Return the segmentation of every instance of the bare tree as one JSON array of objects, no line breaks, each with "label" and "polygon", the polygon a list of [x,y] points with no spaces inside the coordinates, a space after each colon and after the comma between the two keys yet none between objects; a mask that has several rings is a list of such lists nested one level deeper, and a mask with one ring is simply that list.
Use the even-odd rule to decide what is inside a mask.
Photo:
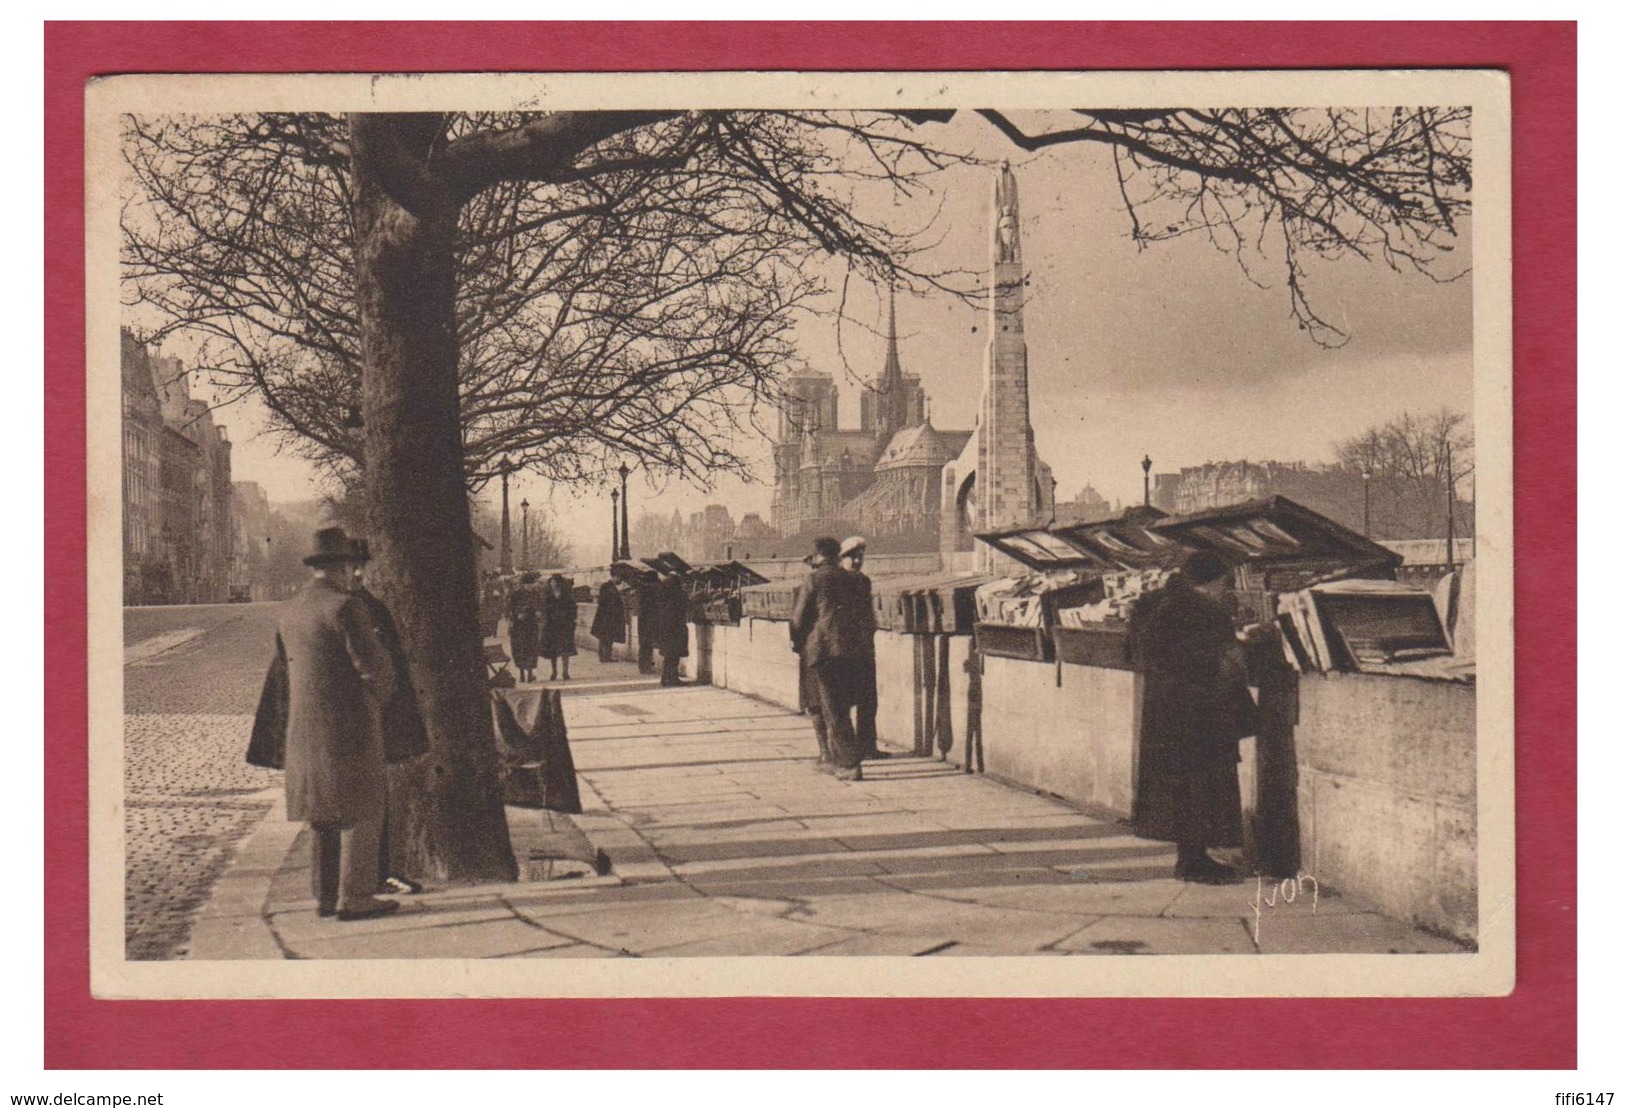
[{"label": "bare tree", "polygon": [[1450,504],[1455,504],[1455,528],[1462,536],[1473,533],[1474,525],[1470,508],[1475,445],[1468,415],[1456,409],[1442,408],[1431,413],[1420,414],[1407,411],[1384,423],[1335,444],[1339,463],[1366,476],[1375,491],[1375,509],[1385,522],[1381,530],[1393,537],[1443,537]]},{"label": "bare tree", "polygon": [[1204,236],[1218,249],[1233,256],[1251,281],[1262,286],[1272,265],[1283,275],[1292,317],[1318,344],[1340,346],[1349,337],[1313,308],[1309,261],[1357,257],[1441,281],[1458,279],[1468,268],[1452,261],[1453,248],[1471,212],[1471,111],[1464,107],[1281,109],[1277,108],[1076,110],[1057,120],[1056,113],[1030,113],[1031,119],[989,109],[977,113],[1020,149],[1034,151],[1065,144],[1088,143],[1109,147],[1134,241],[1141,246],[1189,235]]},{"label": "bare tree", "polygon": [[[283,425],[334,470],[363,469],[376,576],[400,623],[432,740],[406,822],[410,855],[427,874],[490,878],[514,874],[486,711],[467,492],[490,477],[500,456],[563,478],[600,473],[607,451],[627,451],[671,472],[701,473],[740,466],[724,432],[750,417],[792,357],[783,320],[817,291],[803,263],[817,252],[839,255],[871,279],[949,282],[911,266],[909,237],[861,217],[849,194],[856,179],[907,191],[950,160],[918,130],[953,113],[670,112],[620,111],[497,116],[393,113],[131,120],[126,154],[141,196],[125,210],[126,272],[133,299],[214,342],[213,370],[262,394]],[[1000,111],[979,113],[1021,150],[1085,141],[1112,147],[1137,242],[1202,231],[1248,266],[1270,233],[1280,236],[1293,315],[1322,342],[1337,333],[1308,307],[1303,257],[1357,254],[1433,273],[1465,208],[1470,171],[1465,111],[1180,111],[1082,112],[1064,128],[1029,127]]]}]

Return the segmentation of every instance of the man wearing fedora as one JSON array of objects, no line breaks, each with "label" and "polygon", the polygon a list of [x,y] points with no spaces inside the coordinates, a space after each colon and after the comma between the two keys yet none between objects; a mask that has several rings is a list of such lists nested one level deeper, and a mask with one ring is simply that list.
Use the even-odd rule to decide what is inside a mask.
[{"label": "man wearing fedora", "polygon": [[841,546],[834,538],[818,538],[813,545],[821,564],[816,566],[796,598],[790,620],[791,643],[799,643],[823,712],[833,774],[840,780],[862,781],[862,752],[852,724],[852,711],[858,701],[862,681],[865,638],[872,657],[872,611],[866,628],[858,579],[837,565]]},{"label": "man wearing fedora", "polygon": [[349,920],[372,918],[398,909],[399,902],[375,897],[379,874],[379,845],[386,807],[385,740],[377,719],[396,697],[398,680],[394,661],[368,608],[354,593],[363,552],[341,527],[330,527],[316,532],[313,552],[303,560],[312,568],[312,579],[278,611],[276,653],[257,715],[248,759],[255,764],[280,764],[285,770],[287,818],[309,824],[314,836],[312,882],[320,915]]},{"label": "man wearing fedora", "polygon": [[[385,603],[368,589],[365,582],[365,566],[370,560],[370,550],[366,539],[354,539],[357,560],[352,563],[353,595],[363,604],[380,640],[390,655],[396,690],[386,703],[375,705],[375,721],[382,735],[387,763],[394,764],[422,755],[429,750],[429,739],[413,687],[401,635]],[[392,863],[387,807],[380,835],[378,892],[392,895],[420,893],[423,888],[418,882],[395,871]]]}]

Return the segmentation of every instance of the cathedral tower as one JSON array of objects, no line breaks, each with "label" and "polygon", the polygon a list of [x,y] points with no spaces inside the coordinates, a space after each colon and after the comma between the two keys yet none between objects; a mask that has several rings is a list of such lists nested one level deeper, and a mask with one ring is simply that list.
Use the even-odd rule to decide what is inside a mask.
[{"label": "cathedral tower", "polygon": [[1037,489],[1036,459],[1029,413],[1027,350],[1023,321],[1024,291],[1017,184],[1007,161],[996,173],[993,192],[992,273],[987,321],[989,336],[986,350],[977,440],[976,509],[978,530],[991,530],[1031,522],[1039,515],[1041,494]]}]

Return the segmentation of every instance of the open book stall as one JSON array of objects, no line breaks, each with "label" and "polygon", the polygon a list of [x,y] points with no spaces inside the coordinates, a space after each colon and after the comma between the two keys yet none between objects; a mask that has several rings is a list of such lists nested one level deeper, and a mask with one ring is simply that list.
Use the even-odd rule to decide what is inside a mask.
[{"label": "open book stall", "polygon": [[1455,601],[1460,586],[1448,578],[1434,593],[1393,582],[1400,555],[1285,497],[1273,497],[1182,515],[1166,515],[1152,508],[1137,508],[1105,521],[1002,531],[976,537],[1026,566],[1031,572],[990,582],[977,592],[979,649],[994,655],[1128,669],[1128,623],[1138,599],[1162,587],[1179,554],[1200,549],[1214,554],[1231,569],[1230,589],[1238,627],[1277,621],[1289,660],[1300,672],[1357,671],[1470,679],[1471,666],[1452,648]]},{"label": "open book stall", "polygon": [[1189,547],[1209,550],[1233,566],[1238,625],[1276,620],[1288,661],[1300,672],[1362,672],[1471,681],[1472,658],[1458,654],[1454,646],[1455,598],[1459,591],[1455,574],[1445,578],[1434,591],[1394,581],[1401,559],[1396,553],[1282,496],[1168,518],[1157,525],[1160,532]]},{"label": "open book stall", "polygon": [[695,569],[687,578],[690,600],[690,616],[693,622],[703,624],[738,623],[743,613],[743,591],[746,587],[765,585],[769,579],[743,563],[736,560]]},{"label": "open book stall", "polygon": [[988,579],[984,576],[959,574],[876,578],[873,587],[873,601],[877,628],[912,634],[946,633],[969,634],[977,618],[975,593]]},{"label": "open book stall", "polygon": [[1139,507],[1107,520],[1011,530],[978,535],[979,539],[1028,568],[1027,573],[991,581],[977,590],[977,645],[982,653],[1031,660],[1061,660],[1120,668],[1128,667],[1126,620],[1134,599],[1158,581],[1156,576],[1182,549],[1151,529],[1164,515],[1155,509]]}]

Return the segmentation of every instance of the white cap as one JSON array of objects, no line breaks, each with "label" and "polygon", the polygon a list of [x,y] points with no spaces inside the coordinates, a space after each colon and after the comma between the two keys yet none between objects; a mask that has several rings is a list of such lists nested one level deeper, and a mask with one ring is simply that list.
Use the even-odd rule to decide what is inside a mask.
[{"label": "white cap", "polygon": [[866,540],[860,536],[852,536],[843,541],[840,548],[840,556],[845,557],[855,552],[864,551],[866,547]]}]

